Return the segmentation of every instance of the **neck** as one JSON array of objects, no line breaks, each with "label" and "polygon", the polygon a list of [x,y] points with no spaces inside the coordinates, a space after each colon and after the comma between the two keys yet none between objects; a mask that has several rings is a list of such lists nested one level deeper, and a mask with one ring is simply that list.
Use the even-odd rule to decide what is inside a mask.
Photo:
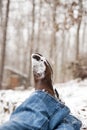
[{"label": "neck", "polygon": [[52,82],[51,80],[45,80],[47,79],[43,80],[45,79],[41,80],[35,80],[35,90],[45,90],[46,91],[53,96],[54,96],[54,92]]}]

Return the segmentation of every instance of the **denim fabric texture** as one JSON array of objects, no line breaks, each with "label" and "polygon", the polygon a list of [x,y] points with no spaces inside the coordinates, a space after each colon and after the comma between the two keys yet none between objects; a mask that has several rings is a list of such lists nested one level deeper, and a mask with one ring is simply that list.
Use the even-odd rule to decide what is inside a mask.
[{"label": "denim fabric texture", "polygon": [[81,123],[78,119],[71,115],[70,116],[70,112],[69,108],[60,102],[58,101],[53,97],[49,94],[45,92],[39,90],[37,91],[36,91],[27,99],[13,112],[8,122],[7,122],[1,126],[0,125],[0,130],[80,130],[81,124]]}]

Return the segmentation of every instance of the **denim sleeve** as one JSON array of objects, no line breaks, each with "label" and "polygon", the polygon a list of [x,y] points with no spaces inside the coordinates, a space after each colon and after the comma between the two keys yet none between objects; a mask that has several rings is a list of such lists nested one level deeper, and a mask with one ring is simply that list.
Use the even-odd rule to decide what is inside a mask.
[{"label": "denim sleeve", "polygon": [[[54,128],[56,124],[60,123],[67,115],[69,113],[69,109],[65,106],[56,100],[52,96],[47,93],[41,91],[37,91],[34,93],[18,107],[17,108],[11,115],[10,120],[6,123],[0,127],[0,130],[52,130],[52,128]],[[55,119],[57,118],[58,120]]]},{"label": "denim sleeve", "polygon": [[[77,119],[76,121],[72,116],[69,115],[70,111],[68,107],[63,104],[62,104],[50,95],[47,93],[40,91],[36,91],[38,92],[33,93],[31,97],[30,97],[26,100],[18,107],[17,108],[12,114],[8,122],[1,126],[0,125],[0,130],[79,130],[79,121],[77,124]],[[67,129],[62,129],[65,128]],[[75,121],[76,123],[74,123]],[[56,127],[57,129],[55,129]],[[58,125],[58,128],[57,127]]]},{"label": "denim sleeve", "polygon": [[67,123],[62,123],[54,130],[75,130],[72,125],[71,125]]},{"label": "denim sleeve", "polygon": [[66,116],[64,120],[65,122],[73,126],[74,130],[80,130],[81,126],[82,126],[82,122],[74,116],[69,114],[69,115]]},{"label": "denim sleeve", "polygon": [[30,130],[28,129],[32,130],[34,129],[29,128],[29,129],[23,124],[20,122],[21,123],[13,121],[9,121],[7,122],[1,126],[0,125],[0,130]]},{"label": "denim sleeve", "polygon": [[4,124],[0,127],[0,130],[40,130],[38,129],[44,130],[48,130],[48,122],[49,124],[48,115],[47,108],[44,102],[45,102],[45,100],[46,94],[40,93],[34,93],[33,95],[26,100],[18,107],[17,108],[12,114],[8,122]]},{"label": "denim sleeve", "polygon": [[67,115],[60,125],[54,130],[80,130],[82,124],[80,120],[79,120],[75,117],[72,115]]}]

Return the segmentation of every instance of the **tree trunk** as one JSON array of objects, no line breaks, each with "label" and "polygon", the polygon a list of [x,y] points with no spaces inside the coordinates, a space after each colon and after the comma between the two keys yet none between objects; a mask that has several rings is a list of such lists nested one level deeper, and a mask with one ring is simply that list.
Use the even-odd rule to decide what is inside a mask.
[{"label": "tree trunk", "polygon": [[2,14],[2,0],[0,0],[0,24],[1,26],[1,22]]},{"label": "tree trunk", "polygon": [[35,0],[31,1],[33,2],[32,17],[32,26],[31,39],[29,42],[29,48],[30,46],[29,51],[30,51],[29,54],[29,58],[30,56],[29,61],[29,66],[28,70],[29,70],[28,76],[25,88],[27,88],[32,85],[32,71],[31,58],[31,54],[33,53],[34,41],[34,31],[35,17]]},{"label": "tree trunk", "polygon": [[[81,17],[79,20],[77,31],[77,38],[76,51],[76,60],[79,60],[79,52],[80,54],[79,49],[80,43],[79,39],[80,35],[80,28],[82,19],[82,15]],[[79,4],[81,13],[82,14],[82,0],[79,0]]]},{"label": "tree trunk", "polygon": [[56,45],[56,11],[57,5],[56,4],[56,0],[54,0],[53,7],[53,28],[52,37],[51,42],[52,40],[51,44],[50,53],[51,61],[53,61],[52,66],[53,66],[53,70],[55,74],[54,74],[53,78],[54,82],[56,79],[56,67],[57,63],[56,65],[55,62],[57,58],[57,52],[56,48],[57,50]]},{"label": "tree trunk", "polygon": [[7,1],[6,10],[6,15],[5,20],[3,20],[2,24],[1,22],[3,34],[2,44],[1,55],[0,71],[0,88],[2,88],[2,83],[4,71],[5,60],[6,46],[7,32],[8,19],[9,11],[10,0]]},{"label": "tree trunk", "polygon": [[63,39],[62,40],[62,51],[61,64],[62,69],[61,74],[62,74],[61,78],[61,82],[64,82],[65,78],[64,79],[65,75],[65,30],[63,28],[62,32],[63,30],[62,35]]},{"label": "tree trunk", "polygon": [[40,0],[40,4],[39,7],[40,5],[39,10],[39,18],[38,27],[38,31],[37,44],[35,51],[36,52],[40,53],[39,52],[39,46],[40,42],[41,30],[41,14],[42,4],[42,0]]}]

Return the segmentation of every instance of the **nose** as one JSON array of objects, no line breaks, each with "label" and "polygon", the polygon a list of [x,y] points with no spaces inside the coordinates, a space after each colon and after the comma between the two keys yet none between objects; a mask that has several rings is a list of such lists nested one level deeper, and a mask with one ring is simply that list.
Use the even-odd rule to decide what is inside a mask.
[{"label": "nose", "polygon": [[36,59],[38,62],[40,60],[40,56],[36,54],[32,54],[32,58]]}]

